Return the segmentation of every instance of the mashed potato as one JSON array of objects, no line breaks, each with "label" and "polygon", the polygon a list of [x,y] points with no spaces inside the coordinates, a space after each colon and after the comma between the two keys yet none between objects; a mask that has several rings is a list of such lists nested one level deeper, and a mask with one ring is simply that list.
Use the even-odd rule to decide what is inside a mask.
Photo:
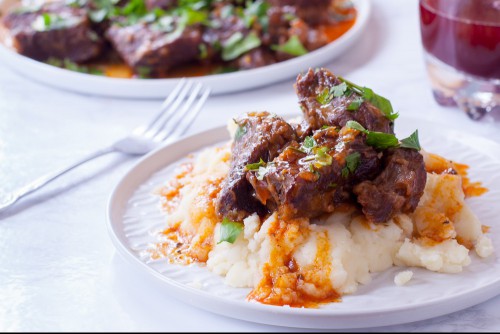
[{"label": "mashed potato", "polygon": [[[229,146],[209,149],[202,153],[189,171],[182,174],[160,192],[166,203],[176,201],[176,208],[170,208],[167,218],[169,228],[162,234],[163,243],[161,256],[181,262],[187,259],[206,263],[208,270],[225,277],[225,284],[234,287],[249,287],[253,289],[247,298],[268,304],[298,306],[313,306],[317,303],[337,301],[341,295],[355,293],[359,284],[368,284],[371,279],[370,273],[381,272],[393,266],[421,267],[433,271],[447,273],[458,273],[471,263],[470,250],[474,251],[481,257],[489,257],[493,252],[493,247],[490,239],[484,235],[481,223],[466,204],[462,176],[443,173],[429,172],[424,193],[415,212],[410,215],[401,214],[382,224],[369,223],[356,209],[347,209],[333,213],[325,219],[311,221],[304,219],[282,222],[275,213],[263,220],[255,214],[244,219],[244,228],[234,243],[220,242],[220,222],[215,213],[215,194],[220,183],[227,173],[230,153]],[[395,283],[403,285],[412,276],[406,274],[398,277]],[[171,254],[185,254],[184,258]],[[436,165],[436,157],[431,162]]]}]

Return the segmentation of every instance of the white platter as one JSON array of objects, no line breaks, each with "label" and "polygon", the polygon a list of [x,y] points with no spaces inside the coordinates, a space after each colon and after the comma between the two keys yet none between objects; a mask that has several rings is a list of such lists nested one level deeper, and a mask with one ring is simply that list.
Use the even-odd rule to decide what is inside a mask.
[{"label": "white platter", "polygon": [[[22,75],[42,83],[61,89],[87,94],[129,98],[164,98],[173,87],[178,83],[179,79],[125,79],[105,77],[69,71],[39,62],[18,54],[0,43],[0,61]],[[370,0],[352,0],[359,12],[355,24],[346,33],[336,40],[321,48],[300,57],[260,68],[244,71],[200,77],[195,79],[211,88],[213,94],[228,93],[263,86],[295,77],[300,70],[323,65],[344,53],[361,35],[367,23],[370,12]],[[8,0],[0,0],[0,13],[3,7]]]},{"label": "white platter", "polygon": [[[155,239],[151,231],[163,228],[164,217],[159,208],[159,199],[152,193],[154,189],[165,182],[172,171],[188,154],[229,139],[225,127],[219,127],[186,138],[158,149],[140,160],[122,179],[112,192],[108,205],[108,226],[111,238],[120,254],[134,265],[137,270],[147,272],[153,278],[161,282],[161,286],[173,296],[182,301],[211,312],[243,320],[267,324],[293,327],[338,329],[371,327],[411,322],[435,317],[457,311],[482,302],[500,293],[500,259],[496,254],[484,260],[472,255],[472,263],[461,274],[440,274],[413,267],[414,277],[406,286],[398,287],[393,283],[394,275],[405,268],[394,267],[383,273],[373,276],[373,281],[365,286],[361,286],[355,294],[344,296],[342,302],[329,304],[316,309],[291,308],[265,305],[244,301],[249,289],[232,288],[223,284],[223,279],[199,265],[182,266],[169,264],[165,261],[146,262],[141,259],[140,252]],[[402,117],[397,121],[397,134],[399,138],[406,137],[418,127],[422,145],[425,149],[471,166],[470,173],[472,180],[480,180],[491,191],[478,198],[470,198],[468,202],[483,224],[491,226],[490,234],[497,253],[500,248],[500,206],[500,145],[492,141],[447,128],[443,128],[422,120]]]}]

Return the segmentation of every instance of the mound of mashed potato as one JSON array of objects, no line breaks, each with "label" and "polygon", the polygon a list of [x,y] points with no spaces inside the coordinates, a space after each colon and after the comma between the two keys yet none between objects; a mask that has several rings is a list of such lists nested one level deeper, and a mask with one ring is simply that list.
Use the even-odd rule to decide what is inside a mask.
[{"label": "mound of mashed potato", "polygon": [[492,241],[484,234],[486,230],[465,202],[468,181],[464,173],[452,174],[444,172],[447,166],[438,166],[444,162],[452,163],[438,156],[423,152],[428,174],[424,193],[415,212],[410,215],[401,214],[382,224],[371,224],[356,208],[342,208],[322,220],[297,219],[285,222],[279,220],[275,212],[263,220],[256,214],[245,218],[243,230],[233,243],[220,241],[220,221],[216,215],[214,202],[221,182],[228,173],[231,146],[227,146],[208,149],[201,153],[193,164],[188,165],[166,186],[160,190],[167,216],[168,227],[161,235],[161,239],[151,252],[154,258],[166,258],[174,262],[205,262],[208,270],[225,277],[225,284],[234,287],[251,287],[252,291],[247,299],[275,305],[303,306],[308,307],[327,302],[338,301],[342,295],[355,293],[360,284],[369,284],[372,273],[384,271],[393,266],[423,267],[431,271],[446,273],[458,273],[471,263],[470,251],[476,252],[479,257],[489,257],[493,252]]}]

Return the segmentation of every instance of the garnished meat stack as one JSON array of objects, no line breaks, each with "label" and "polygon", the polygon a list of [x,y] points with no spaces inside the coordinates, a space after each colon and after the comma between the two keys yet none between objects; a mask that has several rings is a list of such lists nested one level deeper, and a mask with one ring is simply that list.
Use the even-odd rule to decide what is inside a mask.
[{"label": "garnished meat stack", "polygon": [[311,70],[297,78],[296,89],[304,118],[303,123],[291,125],[281,118],[266,112],[250,113],[236,120],[238,126],[232,146],[232,157],[230,171],[217,200],[217,211],[222,218],[240,221],[254,212],[264,215],[269,212],[277,211],[281,219],[316,218],[332,212],[342,205],[357,205],[369,221],[376,223],[386,222],[398,213],[410,213],[414,211],[423,193],[426,181],[426,173],[423,158],[419,152],[418,133],[400,141],[394,135],[393,122],[398,115],[394,113],[389,101],[368,88],[359,86],[334,75],[324,68],[315,71]]}]

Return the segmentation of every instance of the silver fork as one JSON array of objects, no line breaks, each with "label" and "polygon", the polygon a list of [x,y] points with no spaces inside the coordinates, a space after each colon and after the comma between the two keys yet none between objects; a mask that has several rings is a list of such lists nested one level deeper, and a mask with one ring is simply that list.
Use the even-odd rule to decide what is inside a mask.
[{"label": "silver fork", "polygon": [[126,137],[117,141],[111,145],[99,150],[64,168],[53,173],[47,174],[9,194],[0,203],[0,211],[9,207],[21,198],[33,192],[66,173],[88,161],[112,152],[119,152],[130,155],[142,155],[149,152],[163,142],[169,142],[181,137],[193,122],[204,104],[210,93],[210,89],[203,87],[200,83],[196,83],[182,78],[179,83],[164,101],[159,111],[152,119],[149,123],[135,129]]}]

